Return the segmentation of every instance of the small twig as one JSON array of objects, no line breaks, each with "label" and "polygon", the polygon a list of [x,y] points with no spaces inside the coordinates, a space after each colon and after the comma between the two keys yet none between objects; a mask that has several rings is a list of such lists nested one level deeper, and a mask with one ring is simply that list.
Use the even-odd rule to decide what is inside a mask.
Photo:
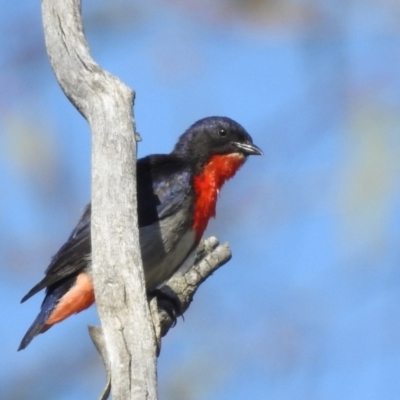
[{"label": "small twig", "polygon": [[[174,274],[160,289],[161,291],[165,290],[166,293],[173,292],[180,302],[182,315],[187,310],[192,300],[194,295],[201,284],[219,268],[231,259],[231,252],[228,243],[220,244],[216,237],[211,237],[202,241],[199,247],[194,266],[184,274],[178,273]],[[161,337],[165,336],[175,322],[170,313],[165,310],[159,308],[158,312],[159,314],[158,318],[160,322],[160,333]]]},{"label": "small twig", "polygon": [[96,348],[102,359],[106,372],[106,385],[103,392],[99,398],[99,400],[107,400],[110,394],[111,390],[111,366],[108,357],[104,335],[103,331],[101,327],[93,326],[88,326],[89,334]]}]

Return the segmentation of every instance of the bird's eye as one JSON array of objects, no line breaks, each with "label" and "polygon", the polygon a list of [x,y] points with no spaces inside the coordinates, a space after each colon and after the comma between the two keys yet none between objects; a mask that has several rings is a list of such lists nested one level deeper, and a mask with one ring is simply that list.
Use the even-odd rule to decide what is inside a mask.
[{"label": "bird's eye", "polygon": [[227,135],[227,130],[223,128],[220,128],[218,132],[219,136],[224,137]]}]

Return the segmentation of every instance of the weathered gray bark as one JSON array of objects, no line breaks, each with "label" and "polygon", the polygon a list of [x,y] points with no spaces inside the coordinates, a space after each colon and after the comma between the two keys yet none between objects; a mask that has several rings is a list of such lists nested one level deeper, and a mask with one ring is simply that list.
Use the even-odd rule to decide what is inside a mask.
[{"label": "weathered gray bark", "polygon": [[[90,124],[92,136],[92,248],[93,276],[96,300],[102,328],[90,327],[90,333],[106,367],[109,382],[101,398],[107,398],[112,387],[113,400],[157,399],[156,361],[161,339],[173,324],[174,319],[151,299],[151,314],[146,296],[140,252],[137,224],[136,187],[136,148],[132,105],[134,92],[115,77],[99,67],[91,57],[83,32],[79,0],[42,0],[42,10],[47,52],[59,83],[65,94]],[[178,273],[169,280],[165,286],[169,291],[173,291],[182,305],[182,312],[186,311],[198,286],[218,268],[230,259],[231,253],[227,244],[218,246],[218,241],[211,237],[201,244],[195,266],[183,275]]]},{"label": "weathered gray bark", "polygon": [[111,377],[112,391],[114,400],[143,399],[156,399],[156,353],[154,332],[151,316],[146,298],[137,227],[136,198],[136,147],[133,122],[132,105],[134,93],[119,80],[99,67],[91,57],[83,32],[79,0],[42,0],[42,10],[46,44],[49,57],[59,83],[66,95],[89,122],[92,134],[92,236],[93,276],[97,308],[101,321],[109,360],[112,372]]}]

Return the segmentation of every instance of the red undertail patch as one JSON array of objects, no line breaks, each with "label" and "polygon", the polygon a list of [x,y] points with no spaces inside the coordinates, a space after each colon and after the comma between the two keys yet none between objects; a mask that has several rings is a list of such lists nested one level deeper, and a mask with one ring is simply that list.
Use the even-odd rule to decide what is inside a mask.
[{"label": "red undertail patch", "polygon": [[95,299],[93,285],[92,281],[86,273],[82,273],[77,276],[75,285],[62,297],[50,315],[43,328],[45,330],[46,330],[53,325],[65,319],[75,313],[79,313],[93,304]]},{"label": "red undertail patch", "polygon": [[243,165],[245,158],[242,154],[238,153],[223,155],[214,155],[205,166],[201,174],[197,175],[194,179],[194,186],[196,197],[194,213],[194,220],[193,227],[199,239],[203,234],[211,217],[215,217],[216,209],[216,203],[219,192],[225,181],[233,177],[239,168]]}]

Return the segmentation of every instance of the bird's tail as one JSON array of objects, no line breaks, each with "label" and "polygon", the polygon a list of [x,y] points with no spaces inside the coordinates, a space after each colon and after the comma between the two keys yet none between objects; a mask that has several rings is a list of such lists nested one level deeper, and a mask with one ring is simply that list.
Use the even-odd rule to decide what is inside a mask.
[{"label": "bird's tail", "polygon": [[44,332],[48,330],[53,324],[49,324],[49,318],[54,310],[57,306],[60,300],[70,289],[73,285],[77,277],[74,277],[67,279],[60,284],[48,287],[46,291],[45,297],[41,305],[40,311],[36,318],[24,336],[19,346],[18,351],[25,349],[29,344],[32,340],[35,337],[39,334]]},{"label": "bird's tail", "polygon": [[48,315],[42,307],[42,309],[28,330],[24,336],[19,346],[18,351],[25,349],[33,339],[35,337],[39,334],[44,332],[48,330],[51,326],[45,326],[45,324],[48,318]]},{"label": "bird's tail", "polygon": [[72,276],[57,284],[48,287],[44,300],[41,306],[41,311],[23,338],[18,350],[25,349],[35,336],[48,330],[51,326],[64,320],[73,314],[78,313],[92,305],[95,299],[94,294],[93,284],[90,277],[87,273],[83,272],[78,275]]}]

